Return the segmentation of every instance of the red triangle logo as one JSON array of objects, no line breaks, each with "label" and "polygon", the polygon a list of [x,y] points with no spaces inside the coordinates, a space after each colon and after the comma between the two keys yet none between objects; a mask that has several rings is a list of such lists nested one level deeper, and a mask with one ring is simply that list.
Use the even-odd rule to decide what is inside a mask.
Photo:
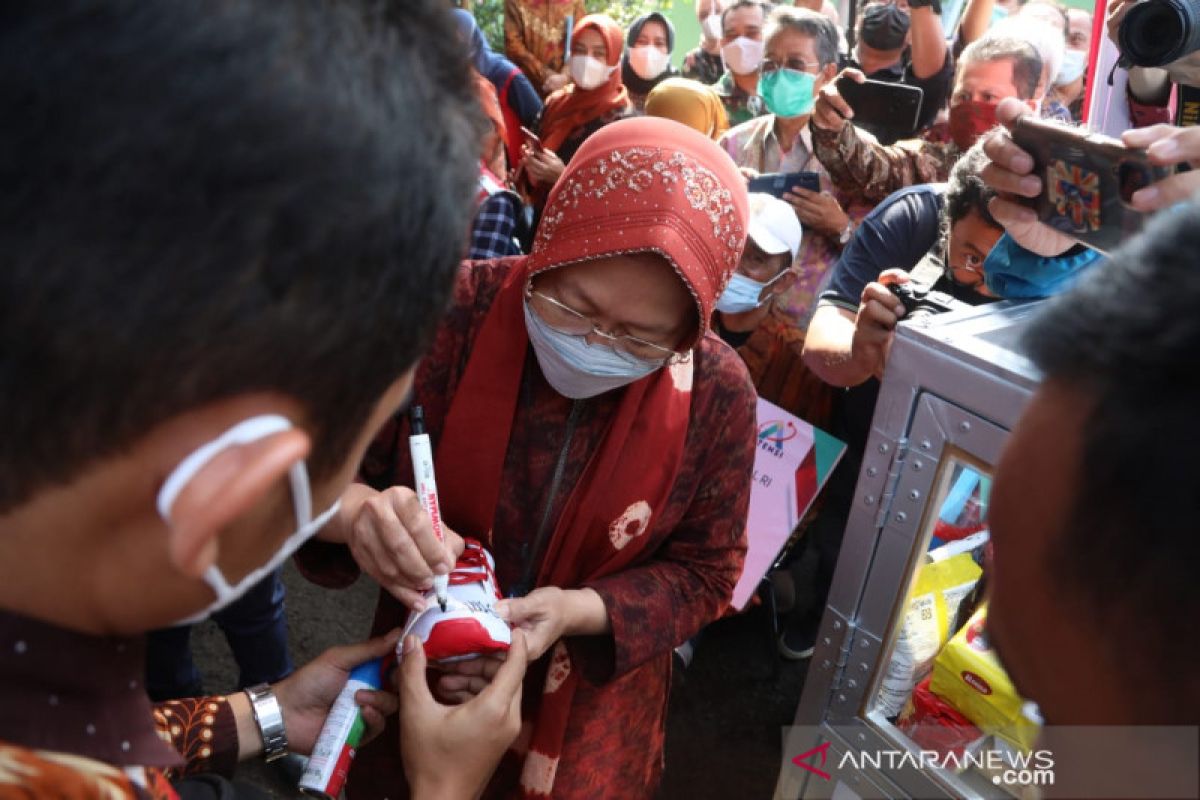
[{"label": "red triangle logo", "polygon": [[803,753],[793,758],[792,763],[797,766],[809,771],[825,780],[830,780],[832,775],[807,762],[807,759],[815,755],[820,755],[820,766],[823,767],[826,763],[831,742],[826,742]]}]

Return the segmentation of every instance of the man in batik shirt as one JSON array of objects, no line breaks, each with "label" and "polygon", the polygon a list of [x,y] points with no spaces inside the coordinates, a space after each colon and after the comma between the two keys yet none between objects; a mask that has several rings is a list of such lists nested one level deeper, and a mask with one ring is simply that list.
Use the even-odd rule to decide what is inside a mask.
[{"label": "man in batik shirt", "polygon": [[[837,92],[835,81],[822,88],[810,125],[815,152],[836,187],[844,193],[871,203],[879,202],[893,192],[912,184],[945,182],[955,161],[985,132],[995,126],[995,108],[1001,99],[1014,96],[1027,101],[1032,109],[1042,64],[1035,50],[1028,43],[988,35],[966,47],[960,59],[950,102],[950,142],[911,140],[885,146],[850,122],[853,112]],[[862,80],[862,73],[854,69],[843,72]]]}]

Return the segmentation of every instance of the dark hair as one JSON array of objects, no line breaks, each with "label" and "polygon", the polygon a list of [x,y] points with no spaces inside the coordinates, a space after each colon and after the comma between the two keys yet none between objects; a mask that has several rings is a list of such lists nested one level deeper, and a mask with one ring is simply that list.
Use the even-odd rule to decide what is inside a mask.
[{"label": "dark hair", "polygon": [[989,162],[988,156],[983,151],[981,140],[964,153],[955,163],[950,172],[945,193],[943,213],[947,226],[951,226],[965,218],[974,210],[986,224],[996,228],[1003,228],[992,215],[988,207],[989,200],[997,196],[997,191],[983,180],[982,171]]},{"label": "dark hair", "polygon": [[969,63],[1009,60],[1012,64],[1013,82],[1019,98],[1028,99],[1034,97],[1041,77],[1042,67],[1042,60],[1036,49],[1030,43],[1014,38],[991,35],[986,35],[966,47],[960,57],[958,69],[961,71]]},{"label": "dark hair", "polygon": [[45,486],[65,482],[96,460],[117,454],[153,427],[195,406],[243,393],[271,390],[299,400],[314,440],[310,469],[319,478],[342,464],[379,397],[418,357],[449,294],[455,267],[465,248],[481,127],[460,39],[442,0],[407,0],[401,13],[367,12],[359,4],[323,0],[143,2],[139,0],[15,0],[0,6],[0,382],[0,416],[8,433],[0,438],[0,510],[11,509]]},{"label": "dark hair", "polygon": [[739,8],[756,7],[762,10],[765,19],[774,7],[774,4],[765,0],[737,0],[722,11],[721,16],[722,25],[723,25],[729,13]]},{"label": "dark hair", "polygon": [[[632,48],[645,25],[650,22],[657,22],[663,26],[667,40],[668,53],[673,53],[675,46],[675,30],[672,22],[663,13],[655,11],[640,16],[631,23],[626,36],[626,44],[628,48]],[[624,60],[628,61],[628,51],[626,51]]]},{"label": "dark hair", "polygon": [[837,62],[838,32],[833,22],[823,15],[804,8],[797,8],[789,6],[781,6],[774,9],[769,16],[763,38],[766,43],[784,30],[791,30],[813,38],[821,68]]},{"label": "dark hair", "polygon": [[1024,336],[1029,355],[1048,379],[1075,390],[1082,398],[1083,438],[1069,527],[1057,545],[1048,570],[1069,585],[1113,649],[1112,662],[1129,668],[1131,692],[1150,674],[1164,690],[1139,693],[1137,703],[1157,724],[1192,723],[1200,700],[1196,668],[1200,653],[1193,629],[1200,616],[1200,582],[1196,577],[1200,546],[1194,523],[1200,516],[1200,469],[1193,455],[1200,450],[1200,427],[1195,422],[1200,403],[1200,375],[1196,367],[1200,344],[1200,274],[1195,259],[1200,249],[1200,205],[1194,202],[1182,209],[1161,212],[1143,232],[1086,275],[1074,289],[1049,301]]}]

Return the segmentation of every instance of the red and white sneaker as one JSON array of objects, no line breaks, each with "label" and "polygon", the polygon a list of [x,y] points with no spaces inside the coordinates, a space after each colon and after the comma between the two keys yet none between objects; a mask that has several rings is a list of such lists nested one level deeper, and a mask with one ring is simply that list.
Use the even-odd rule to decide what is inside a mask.
[{"label": "red and white sneaker", "polygon": [[447,610],[442,610],[432,589],[425,594],[425,611],[410,613],[401,642],[411,634],[420,637],[427,657],[430,661],[445,663],[467,660],[489,654],[507,651],[511,643],[511,628],[495,611],[495,603],[501,598],[494,570],[494,560],[478,541],[468,539],[455,568],[449,575]]}]

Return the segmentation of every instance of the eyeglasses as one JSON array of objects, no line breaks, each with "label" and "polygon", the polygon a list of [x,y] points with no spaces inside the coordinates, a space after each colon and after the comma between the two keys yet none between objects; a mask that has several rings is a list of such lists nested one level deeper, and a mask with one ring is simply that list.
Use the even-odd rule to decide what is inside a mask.
[{"label": "eyeglasses", "polygon": [[[953,282],[964,288],[976,288],[984,284],[986,277],[982,268],[983,260],[979,255],[968,253],[963,266],[950,268],[950,277]],[[973,276],[973,279],[963,280],[959,277],[960,272]]]},{"label": "eyeglasses", "polygon": [[783,69],[787,69],[810,74],[817,74],[820,70],[820,64],[810,64],[802,59],[789,59],[783,64],[767,59],[761,63],[761,72],[765,75]]},{"label": "eyeglasses", "polygon": [[526,298],[534,312],[550,327],[564,334],[582,337],[594,334],[602,338],[616,353],[643,361],[664,364],[682,363],[690,358],[690,353],[681,353],[654,343],[629,335],[613,335],[603,330],[588,317],[527,285]]}]

